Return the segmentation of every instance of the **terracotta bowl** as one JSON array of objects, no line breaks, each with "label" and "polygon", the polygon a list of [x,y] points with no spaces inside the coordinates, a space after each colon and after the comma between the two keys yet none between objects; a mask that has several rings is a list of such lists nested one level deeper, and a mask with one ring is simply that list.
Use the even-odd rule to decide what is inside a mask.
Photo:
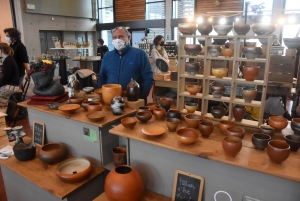
[{"label": "terracotta bowl", "polygon": [[99,102],[90,102],[87,106],[87,111],[91,112],[96,111],[102,111],[102,104]]},{"label": "terracotta bowl", "polygon": [[212,45],[214,46],[209,46],[207,47],[207,51],[210,53],[211,57],[216,57],[220,55],[221,51],[221,47],[218,45]]},{"label": "terracotta bowl", "polygon": [[291,128],[294,132],[295,135],[300,135],[300,118],[293,118],[291,122]]},{"label": "terracotta bowl", "polygon": [[179,23],[178,26],[178,30],[184,35],[191,35],[195,34],[195,33],[197,29],[197,25],[193,23]]},{"label": "terracotta bowl", "polygon": [[213,28],[217,34],[221,36],[225,36],[232,30],[233,26],[234,25],[213,25]]},{"label": "terracotta bowl", "polygon": [[245,103],[251,103],[254,98],[255,98],[257,94],[257,89],[255,88],[245,87],[243,88],[242,89],[242,96],[245,101]]},{"label": "terracotta bowl", "polygon": [[195,76],[199,70],[200,68],[200,66],[199,62],[186,62],[185,65],[185,71],[190,75]]},{"label": "terracotta bowl", "polygon": [[247,59],[254,59],[258,57],[261,53],[262,52],[262,48],[260,47],[242,47],[242,51],[245,55]]},{"label": "terracotta bowl", "polygon": [[288,49],[294,49],[298,47],[299,45],[300,47],[300,38],[283,38],[284,44]]},{"label": "terracotta bowl", "polygon": [[222,51],[221,51],[223,55],[227,58],[228,58],[232,57],[234,53],[234,49],[224,48],[226,49],[222,49]]},{"label": "terracotta bowl", "polygon": [[148,106],[153,114],[153,110],[160,106],[158,103],[148,103],[147,106],[147,108]]},{"label": "terracotta bowl", "polygon": [[185,50],[187,55],[195,55],[195,56],[200,54],[200,53],[202,49],[201,45],[199,44],[185,44],[184,46],[184,50]]},{"label": "terracotta bowl", "polygon": [[224,92],[225,90],[225,86],[220,84],[212,84],[211,86],[211,90],[212,92],[219,91]]},{"label": "terracotta bowl", "polygon": [[209,35],[212,31],[213,29],[212,24],[198,24],[198,30],[201,35]]},{"label": "terracotta bowl", "polygon": [[192,144],[196,142],[198,138],[199,134],[195,129],[191,128],[185,128],[177,130],[177,134],[176,136],[177,140],[181,142],[183,144]]},{"label": "terracotta bowl", "polygon": [[83,97],[79,97],[75,96],[74,97],[70,97],[68,101],[68,103],[73,104],[81,104],[83,102],[84,98]]},{"label": "terracotta bowl", "polygon": [[192,128],[196,128],[196,130],[199,126],[199,122],[204,119],[203,118],[203,117],[199,115],[193,114],[187,114],[189,115],[185,115],[184,118],[185,121],[188,126]]},{"label": "terracotta bowl", "polygon": [[252,31],[256,34],[260,36],[266,36],[270,35],[275,31],[277,26],[275,25],[277,24],[271,24],[259,23],[255,23],[253,24],[252,25]]},{"label": "terracotta bowl", "polygon": [[270,118],[269,116],[268,123],[271,127],[273,127],[276,131],[280,131],[285,128],[286,128],[288,124],[288,120],[281,116],[271,116]]},{"label": "terracotta bowl", "polygon": [[223,39],[224,38],[213,38],[213,43],[211,44],[216,45],[224,45],[225,43],[228,39],[227,38]]},{"label": "terracotta bowl", "polygon": [[227,75],[228,69],[226,68],[212,68],[212,74],[217,78],[222,78]]},{"label": "terracotta bowl", "polygon": [[249,32],[251,27],[249,26],[251,25],[245,24],[234,24],[234,28],[233,26],[234,31],[238,34],[236,35],[245,35]]},{"label": "terracotta bowl", "polygon": [[105,120],[103,119],[107,116],[106,115],[103,111],[91,111],[93,112],[88,112],[86,115],[87,118],[91,121],[97,122],[100,121]]},{"label": "terracotta bowl", "polygon": [[222,147],[224,151],[227,156],[234,157],[239,153],[242,148],[242,140],[239,138],[235,136],[227,136],[226,138],[225,136],[222,142]]},{"label": "terracotta bowl", "polygon": [[290,145],[290,148],[292,152],[297,152],[300,147],[300,136],[296,135],[288,135],[284,136],[284,137],[286,141],[286,143]]},{"label": "terracotta bowl", "polygon": [[227,136],[235,136],[240,138],[243,139],[245,134],[245,130],[243,128],[237,127],[229,127],[228,129],[227,127],[225,132]]},{"label": "terracotta bowl", "polygon": [[152,112],[151,111],[151,109],[147,106],[142,106],[138,108],[137,112],[148,111]]},{"label": "terracotta bowl", "polygon": [[214,124],[211,122],[205,121],[203,121],[199,123],[199,130],[202,136],[202,137],[207,138],[212,134],[214,128]]},{"label": "terracotta bowl", "polygon": [[188,113],[194,113],[198,108],[198,104],[196,103],[191,102],[187,102],[186,104],[185,102],[185,109],[186,109]]},{"label": "terracotta bowl", "polygon": [[288,158],[290,153],[290,147],[286,142],[277,140],[272,140],[268,142],[267,149],[267,153],[271,161],[272,162],[276,164],[280,164]]},{"label": "terracotta bowl", "polygon": [[165,117],[166,113],[166,110],[163,108],[155,108],[153,111],[153,115],[155,116],[156,120],[161,120]]},{"label": "terracotta bowl", "polygon": [[190,94],[191,95],[195,95],[201,91],[202,87],[203,86],[197,85],[186,85],[186,89]]},{"label": "terracotta bowl", "polygon": [[260,67],[258,66],[244,66],[242,70],[243,74],[243,78],[244,77],[246,81],[254,81],[257,76],[258,76]]},{"label": "terracotta bowl", "polygon": [[121,119],[121,124],[126,128],[128,128],[133,129],[135,126],[137,122],[137,121],[135,117],[126,117]]},{"label": "terracotta bowl", "polygon": [[163,135],[165,133],[166,129],[162,126],[156,126],[152,127],[146,127],[142,128],[142,133],[146,135],[151,137]]},{"label": "terracotta bowl", "polygon": [[64,112],[65,113],[69,115],[74,113],[76,110],[80,108],[80,105],[78,104],[68,104],[64,105],[58,107],[59,110]]},{"label": "terracotta bowl", "polygon": [[141,121],[143,123],[147,123],[152,117],[152,113],[149,111],[143,111],[141,112],[137,112],[136,115],[137,119]]},{"label": "terracotta bowl", "polygon": [[41,160],[46,163],[50,164],[57,163],[61,161],[65,158],[66,154],[66,150],[64,146],[62,144],[58,143],[50,143],[41,147],[41,148],[38,155],[40,159]]},{"label": "terracotta bowl", "polygon": [[252,134],[252,142],[256,150],[257,149],[263,151],[264,151],[267,146],[269,141],[271,140],[271,136],[267,135],[268,134],[259,133],[256,133]]},{"label": "terracotta bowl", "polygon": [[175,118],[167,118],[166,123],[168,128],[170,132],[175,132],[180,121],[179,119]]},{"label": "terracotta bowl", "polygon": [[226,108],[218,106],[212,106],[211,109],[211,113],[214,117],[215,118],[221,119],[225,114],[226,112]]},{"label": "terracotta bowl", "polygon": [[261,125],[260,127],[259,125],[259,130],[260,132],[268,135],[272,137],[274,135],[275,131],[276,130],[272,127],[268,125]]},{"label": "terracotta bowl", "polygon": [[181,120],[181,112],[179,110],[171,109],[167,112],[167,118],[176,118],[180,120]]},{"label": "terracotta bowl", "polygon": [[230,121],[223,120],[219,122],[218,126],[220,129],[222,133],[226,135],[226,129],[230,127],[234,127],[235,125],[235,123]]},{"label": "terracotta bowl", "polygon": [[63,161],[57,168],[56,173],[56,174],[61,181],[69,183],[74,183],[79,182],[83,180],[88,177],[92,170],[92,166],[90,162],[86,159],[82,158],[74,158]]},{"label": "terracotta bowl", "polygon": [[173,102],[173,99],[171,98],[163,97],[165,98],[160,98],[160,103],[161,107],[165,109],[167,112],[169,110]]}]

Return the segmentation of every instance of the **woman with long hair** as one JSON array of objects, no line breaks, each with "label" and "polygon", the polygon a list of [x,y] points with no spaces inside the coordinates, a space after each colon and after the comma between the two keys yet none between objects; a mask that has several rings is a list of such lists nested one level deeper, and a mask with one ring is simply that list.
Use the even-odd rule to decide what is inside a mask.
[{"label": "woman with long hair", "polygon": [[161,71],[157,68],[156,63],[156,59],[158,58],[162,58],[166,60],[166,62],[169,62],[168,56],[166,50],[165,52],[164,43],[164,37],[162,35],[158,35],[154,38],[153,42],[155,46],[151,51],[151,56],[153,60],[153,69],[154,73],[161,73]]}]

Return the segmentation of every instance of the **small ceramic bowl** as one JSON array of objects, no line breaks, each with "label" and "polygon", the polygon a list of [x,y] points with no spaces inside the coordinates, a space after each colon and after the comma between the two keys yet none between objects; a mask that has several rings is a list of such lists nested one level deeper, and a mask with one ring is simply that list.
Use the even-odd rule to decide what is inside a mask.
[{"label": "small ceramic bowl", "polygon": [[94,87],[84,87],[82,90],[86,93],[88,94],[92,92],[94,89]]},{"label": "small ceramic bowl", "polygon": [[126,128],[133,129],[135,126],[137,122],[136,118],[134,117],[126,117],[121,119],[121,124]]},{"label": "small ceramic bowl", "polygon": [[226,68],[212,68],[212,74],[217,78],[222,78],[227,75],[228,69]]},{"label": "small ceramic bowl", "polygon": [[242,148],[242,140],[239,138],[235,136],[227,136],[226,138],[225,136],[222,142],[222,147],[224,151],[227,156],[234,157],[239,153]]},{"label": "small ceramic bowl", "polygon": [[153,115],[155,116],[156,120],[161,120],[165,117],[166,113],[165,109],[163,108],[155,108],[153,111]]},{"label": "small ceramic bowl", "polygon": [[201,91],[202,87],[203,86],[197,85],[188,85],[187,84],[186,89],[190,94],[191,95],[195,95]]},{"label": "small ceramic bowl", "polygon": [[61,161],[65,158],[66,154],[66,150],[64,146],[62,144],[58,143],[50,143],[41,147],[41,148],[38,155],[40,159],[41,160],[46,163],[50,164],[57,163]]},{"label": "small ceramic bowl", "polygon": [[102,121],[106,116],[106,114],[102,111],[91,111],[93,112],[88,112],[86,115],[87,118],[91,121],[97,122],[98,121]]},{"label": "small ceramic bowl", "polygon": [[160,105],[157,103],[148,103],[147,106],[147,108],[148,106],[153,114],[153,111],[154,109],[159,107]]},{"label": "small ceramic bowl", "polygon": [[285,128],[286,128],[288,124],[288,120],[282,116],[273,116],[269,117],[268,121],[269,125],[275,129],[276,131],[280,131]]},{"label": "small ceramic bowl", "polygon": [[268,143],[271,139],[271,137],[269,135],[261,133],[255,133],[253,134],[252,135],[252,142],[256,150],[257,149],[263,151],[264,151],[268,144]]},{"label": "small ceramic bowl", "polygon": [[168,128],[170,132],[175,132],[180,121],[179,119],[175,118],[167,118],[166,123]]},{"label": "small ceramic bowl", "polygon": [[136,115],[137,119],[141,121],[143,123],[147,123],[152,117],[152,113],[149,111],[143,111],[141,112],[137,112]]},{"label": "small ceramic bowl", "polygon": [[198,131],[192,128],[185,128],[177,130],[177,134],[176,136],[177,140],[181,142],[182,144],[186,144],[187,145],[195,143],[197,140],[199,135]]},{"label": "small ceramic bowl", "polygon": [[63,113],[65,113],[69,115],[74,113],[76,110],[80,108],[80,105],[78,104],[68,104],[60,106],[59,105],[58,110],[65,112]]},{"label": "small ceramic bowl", "polygon": [[272,127],[268,125],[263,125],[259,126],[259,128],[260,132],[268,135],[272,137],[274,135],[275,131],[276,130]]},{"label": "small ceramic bowl", "polygon": [[223,120],[219,122],[218,126],[220,129],[222,133],[226,135],[226,129],[230,127],[234,127],[235,125],[235,123],[230,121]]},{"label": "small ceramic bowl", "polygon": [[196,128],[196,130],[199,126],[199,122],[204,119],[203,118],[203,117],[199,115],[193,114],[187,114],[189,115],[185,115],[184,118],[185,121],[188,126],[192,128]]},{"label": "small ceramic bowl", "polygon": [[184,35],[190,35],[195,34],[195,33],[197,29],[197,25],[194,23],[179,23],[178,26],[179,31]]},{"label": "small ceramic bowl", "polygon": [[227,136],[235,136],[240,138],[243,139],[245,134],[245,130],[243,128],[237,127],[230,127],[225,129],[227,130],[225,131]]},{"label": "small ceramic bowl", "polygon": [[234,49],[224,48],[226,49],[222,49],[222,51],[221,51],[223,55],[227,58],[233,57],[232,56],[234,53]]},{"label": "small ceramic bowl", "polygon": [[219,99],[223,96],[224,92],[220,91],[214,91],[213,93],[212,91],[213,98],[218,98]]},{"label": "small ceramic bowl", "polygon": [[205,121],[203,121],[199,123],[199,130],[202,136],[202,137],[207,138],[212,134],[214,128],[214,124],[211,122]]},{"label": "small ceramic bowl", "polygon": [[174,109],[170,109],[167,113],[167,118],[176,118],[180,120],[181,120],[181,112],[178,110]]},{"label": "small ceramic bowl", "polygon": [[74,97],[70,97],[68,101],[70,104],[81,104],[83,102],[84,98],[83,97],[79,97],[75,96]]},{"label": "small ceramic bowl", "polygon": [[191,102],[187,102],[186,104],[185,102],[185,109],[186,109],[188,113],[193,113],[197,110],[198,106],[198,104],[196,103]]},{"label": "small ceramic bowl", "polygon": [[147,106],[142,106],[138,108],[137,112],[147,111],[151,111],[149,107]]},{"label": "small ceramic bowl", "polygon": [[290,148],[292,152],[297,152],[300,147],[300,136],[296,135],[288,135],[284,136],[284,137],[286,141],[286,143],[290,145]]}]

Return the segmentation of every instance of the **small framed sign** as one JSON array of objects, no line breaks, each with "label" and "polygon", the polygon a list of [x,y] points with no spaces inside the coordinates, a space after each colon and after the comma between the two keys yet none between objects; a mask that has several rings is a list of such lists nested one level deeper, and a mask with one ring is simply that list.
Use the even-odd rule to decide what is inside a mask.
[{"label": "small framed sign", "polygon": [[200,201],[202,200],[202,196],[204,184],[204,178],[200,176],[179,170],[178,169],[175,173],[173,189],[172,197],[172,201],[188,201],[186,200],[193,201]]},{"label": "small framed sign", "polygon": [[44,139],[45,125],[44,123],[36,121],[34,121],[33,124],[33,142],[34,142],[38,145],[43,146],[44,144]]}]

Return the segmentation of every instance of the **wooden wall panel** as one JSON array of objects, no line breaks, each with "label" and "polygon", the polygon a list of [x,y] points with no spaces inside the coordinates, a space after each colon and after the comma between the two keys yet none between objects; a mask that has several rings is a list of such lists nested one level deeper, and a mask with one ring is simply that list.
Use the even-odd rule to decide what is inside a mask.
[{"label": "wooden wall panel", "polygon": [[10,5],[10,1],[8,0],[1,0],[0,11],[1,15],[0,26],[0,41],[5,42],[6,42],[5,37],[5,35],[3,31],[5,28],[9,28],[13,27],[12,18],[11,10]]},{"label": "wooden wall panel", "polygon": [[[202,14],[206,12],[210,12],[227,11],[243,11],[243,0],[218,0],[222,3],[218,6],[215,6],[214,4],[214,0],[197,0],[196,5],[196,13],[197,15]],[[224,15],[226,15],[225,13]],[[229,13],[228,15],[230,15]]]},{"label": "wooden wall panel", "polygon": [[145,0],[115,0],[115,10],[116,22],[133,21],[141,20],[145,20]]}]

